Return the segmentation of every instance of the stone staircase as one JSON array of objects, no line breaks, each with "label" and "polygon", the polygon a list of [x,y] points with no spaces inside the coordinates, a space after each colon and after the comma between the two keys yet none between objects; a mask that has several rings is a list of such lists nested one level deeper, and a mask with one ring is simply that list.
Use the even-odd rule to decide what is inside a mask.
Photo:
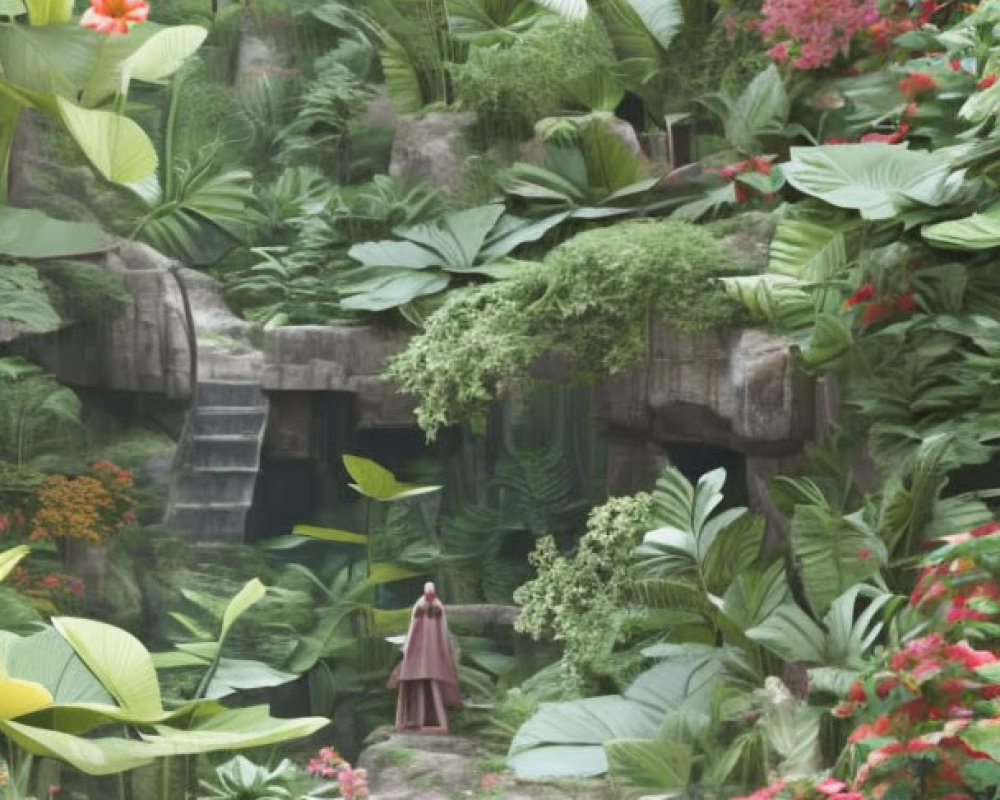
[{"label": "stone staircase", "polygon": [[211,279],[185,272],[198,335],[198,381],[195,405],[190,409],[181,440],[165,521],[169,527],[198,541],[243,541],[247,516],[252,505],[268,415],[268,401],[261,385],[263,355],[250,341],[254,329],[249,324],[232,316],[224,306]]},{"label": "stone staircase", "polygon": [[176,475],[167,517],[168,524],[198,540],[218,540],[241,541],[244,535],[246,517],[252,505],[268,411],[267,401],[259,382],[211,380],[199,383],[198,401],[185,432],[185,452]]}]

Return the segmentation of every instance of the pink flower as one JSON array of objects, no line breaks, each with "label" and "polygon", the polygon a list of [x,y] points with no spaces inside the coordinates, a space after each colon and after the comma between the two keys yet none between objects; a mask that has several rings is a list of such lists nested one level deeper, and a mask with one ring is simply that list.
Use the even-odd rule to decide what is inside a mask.
[{"label": "pink flower", "polygon": [[81,25],[107,35],[119,35],[127,33],[132,25],[143,22],[147,19],[150,9],[149,3],[144,0],[91,0],[91,6],[85,11],[80,20]]},{"label": "pink flower", "polygon": [[783,41],[771,47],[766,53],[774,60],[779,63],[783,63],[788,60],[790,53],[790,42],[786,41]]},{"label": "pink flower", "polygon": [[840,794],[846,788],[846,784],[842,781],[827,776],[816,785],[816,789],[823,794],[828,796]]},{"label": "pink flower", "polygon": [[877,0],[841,0],[834,2],[827,0],[765,0],[762,7],[762,19],[758,27],[765,39],[776,42],[770,54],[777,60],[788,57],[793,46],[799,55],[791,63],[795,69],[808,70],[829,66],[839,54],[846,53],[853,37],[879,20]]}]

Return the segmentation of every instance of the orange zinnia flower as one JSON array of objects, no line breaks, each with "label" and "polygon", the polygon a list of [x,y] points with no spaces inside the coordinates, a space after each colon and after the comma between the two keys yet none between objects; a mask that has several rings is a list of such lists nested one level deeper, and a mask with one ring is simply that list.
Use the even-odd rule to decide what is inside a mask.
[{"label": "orange zinnia flower", "polygon": [[147,19],[150,9],[149,3],[144,0],[91,0],[91,5],[81,17],[80,24],[104,34],[113,35],[125,34],[133,24],[143,22]]}]

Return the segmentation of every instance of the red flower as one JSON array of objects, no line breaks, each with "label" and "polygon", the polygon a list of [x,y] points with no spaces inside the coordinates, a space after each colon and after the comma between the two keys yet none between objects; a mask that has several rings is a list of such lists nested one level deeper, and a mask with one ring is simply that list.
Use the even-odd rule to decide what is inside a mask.
[{"label": "red flower", "polygon": [[921,94],[934,89],[938,87],[938,82],[929,74],[920,72],[916,72],[903,77],[899,82],[899,86],[902,92],[908,99],[912,100]]},{"label": "red flower", "polygon": [[907,118],[912,118],[916,113],[918,109],[918,104],[915,102],[910,102],[905,108],[903,112],[903,116]]},{"label": "red flower", "polygon": [[912,291],[908,290],[898,297],[896,301],[896,308],[908,314],[913,312],[915,309],[915,300]]},{"label": "red flower", "polygon": [[961,71],[962,67],[962,63],[960,59],[955,58],[950,60],[949,65],[953,71]]},{"label": "red flower", "polygon": [[998,77],[995,73],[990,75],[985,76],[978,81],[976,85],[978,89],[983,90],[988,89],[997,83]]},{"label": "red flower", "polygon": [[870,300],[874,297],[875,289],[871,283],[866,282],[843,302],[844,308],[850,308]]},{"label": "red flower", "polygon": [[858,553],[858,557],[860,561],[864,562],[869,560],[872,556],[872,552],[870,548],[862,548]]},{"label": "red flower", "polygon": [[868,326],[878,322],[887,316],[889,310],[886,306],[879,302],[873,302],[865,308],[860,320],[861,326]]},{"label": "red flower", "polygon": [[149,3],[144,0],[91,0],[91,5],[81,17],[80,24],[85,27],[93,29],[103,34],[114,35],[126,34],[133,24],[144,22],[148,17],[150,9]]},{"label": "red flower", "polygon": [[892,144],[898,143],[906,137],[909,131],[909,123],[903,122],[896,131],[890,134],[872,133],[866,134],[862,136],[860,141],[863,143],[872,142]]},{"label": "red flower", "polygon": [[991,522],[973,529],[970,533],[972,537],[978,538],[990,535],[1000,530],[1000,523],[995,522]]}]

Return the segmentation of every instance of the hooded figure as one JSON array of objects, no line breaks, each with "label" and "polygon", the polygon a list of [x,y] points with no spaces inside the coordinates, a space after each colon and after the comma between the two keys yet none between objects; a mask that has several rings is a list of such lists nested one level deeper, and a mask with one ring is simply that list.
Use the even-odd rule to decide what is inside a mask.
[{"label": "hooded figure", "polygon": [[389,688],[398,688],[396,731],[414,730],[432,732],[448,732],[447,708],[461,705],[456,668],[446,621],[444,606],[436,597],[434,584],[429,582],[424,586],[424,594],[414,605],[401,663],[393,672],[388,684]]}]

